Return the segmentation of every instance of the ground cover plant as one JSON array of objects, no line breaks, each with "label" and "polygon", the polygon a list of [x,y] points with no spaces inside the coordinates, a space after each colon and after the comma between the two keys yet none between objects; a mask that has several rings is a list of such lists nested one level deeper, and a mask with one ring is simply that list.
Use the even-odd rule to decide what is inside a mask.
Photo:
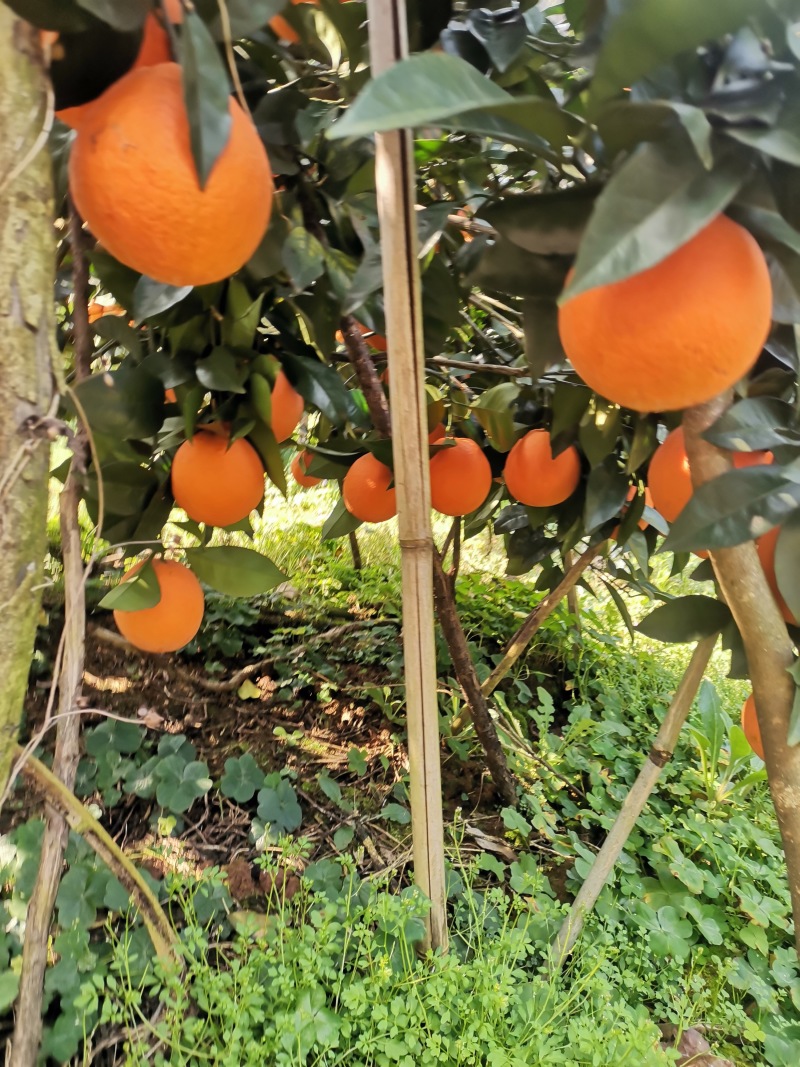
[{"label": "ground cover plant", "polygon": [[[3,128],[0,350],[10,415],[0,426],[2,496],[0,763],[4,827],[4,933],[0,1006],[8,1012],[8,1063],[215,1059],[227,1042],[277,1062],[558,1062],[710,1060],[797,1062],[800,865],[797,532],[797,16],[789,0],[704,5],[540,0],[483,6],[217,0],[10,0],[0,7],[0,118]],[[231,1031],[239,974],[275,979]],[[460,1027],[442,1004],[478,987]],[[364,1017],[366,987],[381,988],[381,1010]],[[302,968],[314,939],[328,947]]]}]

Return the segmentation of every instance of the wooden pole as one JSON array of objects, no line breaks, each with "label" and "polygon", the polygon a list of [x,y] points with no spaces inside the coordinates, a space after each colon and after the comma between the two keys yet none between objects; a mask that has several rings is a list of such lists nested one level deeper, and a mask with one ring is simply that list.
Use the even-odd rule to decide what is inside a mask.
[{"label": "wooden pole", "polygon": [[[428,432],[424,394],[425,372],[415,211],[416,194],[411,130],[402,130],[376,135],[376,183],[383,267],[384,299],[392,393],[393,461],[397,493],[399,532],[402,561],[403,636],[408,727],[414,868],[416,883],[431,900],[428,942],[432,948],[447,951],[447,935],[442,803],[432,576],[434,546],[431,525]],[[406,0],[367,0],[372,76],[376,77],[408,54]]]}]

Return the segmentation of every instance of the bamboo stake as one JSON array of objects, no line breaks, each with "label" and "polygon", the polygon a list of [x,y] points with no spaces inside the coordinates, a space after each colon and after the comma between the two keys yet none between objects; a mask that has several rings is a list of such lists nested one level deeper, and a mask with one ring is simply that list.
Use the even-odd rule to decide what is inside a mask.
[{"label": "bamboo stake", "polygon": [[558,934],[551,953],[551,968],[559,971],[582,931],[586,916],[591,912],[617,861],[664,767],[672,757],[677,740],[693,703],[718,636],[715,634],[698,642],[645,762],[624,802],[612,827]]},{"label": "bamboo stake", "polygon": [[[376,135],[376,189],[381,232],[382,262],[389,362],[392,383],[393,457],[402,563],[403,636],[408,727],[414,868],[416,883],[431,900],[428,944],[435,949],[447,950],[445,871],[432,576],[434,551],[431,525],[428,434],[424,393],[425,379],[416,224],[412,137],[409,129]],[[408,54],[406,0],[367,0],[372,76],[376,77]]]}]

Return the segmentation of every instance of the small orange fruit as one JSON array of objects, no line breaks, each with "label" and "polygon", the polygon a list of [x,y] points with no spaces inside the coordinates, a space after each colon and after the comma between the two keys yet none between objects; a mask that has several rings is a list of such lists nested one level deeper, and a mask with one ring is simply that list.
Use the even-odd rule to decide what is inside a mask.
[{"label": "small orange fruit", "polygon": [[[143,651],[154,653],[174,652],[189,643],[199,630],[204,615],[204,597],[199,581],[191,569],[176,561],[154,559],[152,564],[161,592],[161,599],[153,607],[130,611],[118,609],[113,612],[115,623],[121,634],[133,645]],[[144,560],[130,569],[122,580],[129,580],[145,565]]]},{"label": "small orange fruit", "polygon": [[598,394],[620,405],[641,412],[675,410],[703,403],[734,385],[750,370],[761,352],[771,326],[772,294],[768,266],[758,244],[747,230],[721,214],[696,235],[656,265],[622,281],[596,287],[567,300],[559,310],[559,331],[564,349],[577,373]]},{"label": "small orange fruit", "polygon": [[764,760],[764,752],[753,693],[744,702],[741,711],[741,726],[747,740],[756,755]]},{"label": "small orange fruit", "polygon": [[171,404],[177,403],[177,396],[173,388],[169,388],[165,390],[165,402]]},{"label": "small orange fruit", "polygon": [[503,473],[504,479],[509,492],[516,500],[528,506],[547,507],[561,503],[573,494],[580,481],[581,471],[579,454],[574,446],[569,446],[557,456],[553,457],[549,432],[544,429],[535,429],[528,432],[514,444],[507,457]]},{"label": "small orange fruit", "polygon": [[385,521],[397,514],[395,487],[390,487],[394,477],[391,469],[375,458],[371,453],[367,453],[353,463],[345,476],[342,486],[342,492],[345,506],[351,514],[365,522],[376,523]]},{"label": "small orange fruit", "polygon": [[129,267],[160,282],[177,286],[197,286],[225,279],[240,268],[257,249],[269,222],[273,193],[273,179],[266,151],[254,124],[231,97],[229,104],[231,132],[204,188],[200,188],[191,149],[188,117],[183,96],[181,69],[175,62],[132,70],[112,86],[87,110],[72,147],[69,164],[70,190],[78,210],[108,252]]},{"label": "small orange fruit", "polygon": [[225,528],[244,519],[258,506],[264,494],[264,470],[257,452],[246,440],[240,438],[230,444],[226,435],[201,430],[177,449],[171,469],[171,485],[176,504],[194,521]]},{"label": "small orange fruit", "polygon": [[277,375],[272,389],[271,404],[271,428],[278,443],[285,441],[294,433],[304,410],[304,401],[302,397],[290,383],[282,369]]},{"label": "small orange fruit", "polygon": [[292,474],[296,482],[301,486],[306,488],[315,486],[323,480],[307,473],[307,469],[313,457],[314,456],[306,451],[295,455],[291,461],[290,468]]},{"label": "small orange fruit", "polygon": [[470,514],[483,504],[491,488],[492,480],[491,466],[480,446],[470,438],[454,438],[452,447],[444,448],[431,458],[430,469],[431,505],[437,512],[454,517]]}]

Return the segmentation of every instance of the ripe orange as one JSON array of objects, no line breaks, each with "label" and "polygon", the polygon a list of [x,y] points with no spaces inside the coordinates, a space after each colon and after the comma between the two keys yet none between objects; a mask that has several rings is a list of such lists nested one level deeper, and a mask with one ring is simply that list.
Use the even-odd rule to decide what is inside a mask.
[{"label": "ripe orange", "polygon": [[751,694],[744,703],[741,710],[741,726],[748,742],[755,753],[763,760],[764,753],[760,730],[757,717],[756,707],[753,694]]},{"label": "ripe orange", "polygon": [[[654,508],[670,523],[674,522],[693,494],[693,486],[688,457],[686,453],[683,427],[679,427],[669,433],[662,444],[658,446],[651,458],[647,477]],[[756,451],[747,453],[741,452],[731,454],[734,468],[741,468],[763,464],[771,464],[774,458],[771,451]]]},{"label": "ripe orange", "polygon": [[483,504],[491,488],[492,476],[490,464],[480,446],[470,438],[454,438],[453,446],[442,450],[431,458],[430,468],[431,505],[437,512],[454,517],[470,514]]},{"label": "ripe orange", "polygon": [[389,485],[393,480],[393,474],[389,467],[377,460],[371,453],[367,453],[354,462],[343,479],[342,491],[345,506],[350,513],[365,522],[378,523],[392,518],[396,513],[396,490]]},{"label": "ripe orange", "polygon": [[430,432],[428,436],[428,440],[430,444],[438,443],[444,439],[446,435],[445,427],[442,423],[438,423]]},{"label": "ripe orange", "polygon": [[301,418],[304,408],[304,400],[291,384],[282,369],[277,375],[272,389],[271,404],[271,428],[278,443],[285,441],[293,434]]},{"label": "ripe orange", "polygon": [[165,390],[165,402],[169,404],[177,404],[177,396],[173,388],[169,388]]},{"label": "ripe orange", "polygon": [[256,250],[269,222],[274,183],[268,158],[255,126],[232,98],[228,104],[232,122],[229,140],[216,162],[204,189],[200,189],[191,150],[188,119],[183,97],[180,67],[173,62],[130,71],[97,100],[82,119],[69,160],[70,188],[75,204],[97,239],[122,263],[160,282],[177,286],[206,284],[226,278],[240,268]]},{"label": "ripe orange", "polygon": [[761,351],[771,325],[772,294],[767,264],[755,239],[744,228],[721,214],[690,240],[658,264],[632,277],[586,291],[567,301],[559,310],[559,329],[563,346],[576,371],[591,388],[614,403],[642,412],[680,409],[705,402],[733,385],[749,371]]},{"label": "ripe orange", "polygon": [[257,452],[246,440],[240,438],[230,444],[226,435],[199,430],[190,441],[185,441],[176,451],[171,470],[171,485],[176,504],[194,521],[220,527],[228,526],[244,519],[258,506],[264,494],[264,470]]},{"label": "ripe orange", "polygon": [[[155,559],[152,564],[161,592],[161,599],[153,607],[130,611],[116,609],[113,614],[116,625],[120,632],[132,645],[146,652],[163,653],[176,651],[191,641],[199,630],[204,612],[204,597],[199,581],[192,571],[177,561]],[[130,569],[122,580],[127,581],[144,565],[144,560]]]},{"label": "ripe orange", "polygon": [[574,446],[570,446],[554,458],[549,433],[546,429],[536,429],[528,432],[514,444],[507,457],[503,473],[505,482],[510,494],[520,502],[528,506],[547,507],[558,504],[570,497],[579,484],[581,472],[579,455]]},{"label": "ripe orange", "polygon": [[775,553],[778,537],[780,533],[780,527],[775,527],[756,541],[756,546],[762,567],[769,586],[784,619],[788,623],[794,625],[798,622],[793,615],[781,594],[779,590],[775,568]]},{"label": "ripe orange", "polygon": [[305,451],[295,455],[291,461],[290,468],[292,474],[296,482],[301,486],[306,488],[315,486],[320,483],[322,479],[305,473],[313,457],[310,453]]},{"label": "ripe orange", "polygon": [[[377,333],[362,323],[357,323],[358,328],[368,345],[374,349],[383,353],[387,352],[387,341],[385,337]],[[344,344],[344,336],[341,330],[336,330],[335,338],[338,344]],[[388,385],[388,367],[380,376],[381,381]]]}]

